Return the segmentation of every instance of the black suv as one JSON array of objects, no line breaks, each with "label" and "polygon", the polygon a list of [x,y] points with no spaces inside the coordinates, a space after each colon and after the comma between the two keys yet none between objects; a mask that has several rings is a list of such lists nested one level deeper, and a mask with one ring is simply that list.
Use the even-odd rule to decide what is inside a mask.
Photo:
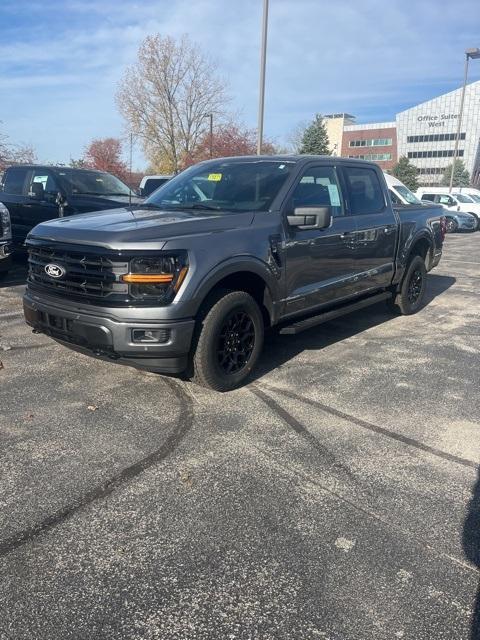
[{"label": "black suv", "polygon": [[18,248],[23,244],[29,231],[39,223],[59,217],[81,213],[110,209],[131,204],[138,204],[143,201],[123,182],[109,173],[88,169],[81,169],[57,166],[33,165],[18,165],[7,168],[3,175],[0,187],[0,201],[9,209],[12,225],[13,243]]}]

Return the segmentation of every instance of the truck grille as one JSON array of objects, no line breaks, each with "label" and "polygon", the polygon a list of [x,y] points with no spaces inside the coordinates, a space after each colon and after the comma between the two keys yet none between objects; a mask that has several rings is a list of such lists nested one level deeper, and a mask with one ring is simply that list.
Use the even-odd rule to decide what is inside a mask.
[{"label": "truck grille", "polygon": [[[89,253],[49,246],[35,246],[29,245],[29,273],[28,280],[29,284],[64,296],[78,298],[89,298],[95,300],[101,300],[107,298],[114,298],[119,301],[128,298],[128,285],[119,281],[119,275],[128,271],[128,262],[124,260],[114,261],[115,255],[112,259],[101,254]],[[58,277],[53,277],[47,273],[47,265],[52,265],[59,268],[52,271],[62,274]]]}]

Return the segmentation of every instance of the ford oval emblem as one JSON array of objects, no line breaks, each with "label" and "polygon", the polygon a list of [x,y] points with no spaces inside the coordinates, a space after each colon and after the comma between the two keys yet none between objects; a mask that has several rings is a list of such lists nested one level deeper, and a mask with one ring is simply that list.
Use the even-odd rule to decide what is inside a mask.
[{"label": "ford oval emblem", "polygon": [[51,277],[56,279],[61,278],[66,274],[66,272],[65,268],[59,265],[52,263],[48,263],[44,268],[45,271],[47,275]]}]

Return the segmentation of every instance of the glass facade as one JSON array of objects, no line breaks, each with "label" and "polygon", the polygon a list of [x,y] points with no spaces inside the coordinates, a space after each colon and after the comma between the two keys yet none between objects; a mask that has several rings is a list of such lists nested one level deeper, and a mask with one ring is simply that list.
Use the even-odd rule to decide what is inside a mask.
[{"label": "glass facade", "polygon": [[[448,150],[428,150],[407,152],[407,158],[449,158],[454,156],[454,152],[453,148]],[[464,157],[464,150],[457,150],[457,157]]]},{"label": "glass facade", "polygon": [[362,139],[352,140],[348,143],[350,147],[357,147],[380,146],[392,146],[392,138],[378,138],[376,139],[366,139],[368,140]]},{"label": "glass facade", "polygon": [[376,162],[381,161],[387,161],[392,159],[392,154],[390,153],[385,153],[383,154],[380,153],[376,154],[370,154],[354,155],[350,155],[347,157],[352,158],[367,160]]},{"label": "glass facade", "polygon": [[[454,141],[456,138],[456,133],[449,133],[447,134],[436,134],[413,136],[407,136],[407,143],[430,142]],[[461,133],[458,140],[465,140],[466,133]]]}]

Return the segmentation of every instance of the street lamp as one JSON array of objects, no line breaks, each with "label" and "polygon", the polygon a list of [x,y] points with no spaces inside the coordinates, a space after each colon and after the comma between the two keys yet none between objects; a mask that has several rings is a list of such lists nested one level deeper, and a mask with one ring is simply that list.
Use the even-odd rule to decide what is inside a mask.
[{"label": "street lamp", "polygon": [[263,138],[264,108],[265,86],[266,58],[268,19],[268,0],[264,0],[263,5],[262,37],[261,51],[260,72],[259,98],[258,121],[257,153],[257,156],[261,154]]},{"label": "street lamp", "polygon": [[211,160],[213,157],[213,113],[204,114],[204,118],[209,118],[209,156]]},{"label": "street lamp", "polygon": [[458,118],[457,132],[456,134],[454,152],[449,185],[449,193],[451,193],[453,184],[454,172],[455,165],[458,153],[458,145],[460,136],[463,113],[465,95],[468,73],[469,59],[480,59],[480,48],[470,48],[465,50],[465,61],[464,78],[461,97],[460,108]]}]

